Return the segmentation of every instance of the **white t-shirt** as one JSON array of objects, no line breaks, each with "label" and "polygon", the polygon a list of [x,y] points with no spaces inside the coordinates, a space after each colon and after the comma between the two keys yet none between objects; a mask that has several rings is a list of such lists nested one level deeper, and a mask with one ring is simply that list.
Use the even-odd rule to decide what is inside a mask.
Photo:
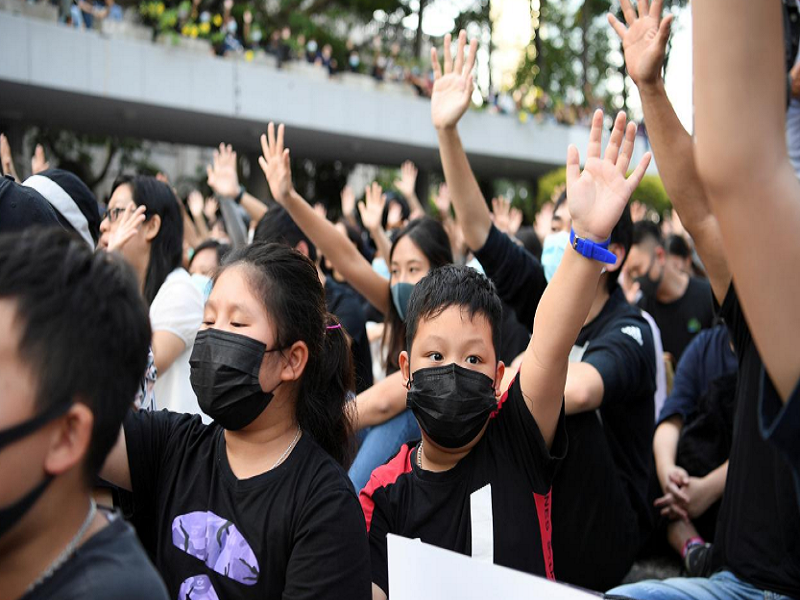
[{"label": "white t-shirt", "polygon": [[656,424],[667,397],[667,386],[666,369],[664,361],[664,356],[663,345],[660,330],[652,316],[648,312],[641,310],[642,315],[651,327],[656,359],[656,367],[657,371],[656,376],[657,389],[654,395],[655,413]]},{"label": "white t-shirt", "polygon": [[191,386],[189,360],[196,335],[202,323],[204,305],[202,295],[194,284],[188,272],[182,268],[178,268],[169,274],[156,295],[150,307],[150,319],[153,332],[166,331],[178,336],[185,343],[185,349],[165,372],[159,372],[155,386],[155,392],[159,408],[165,408],[171,411],[182,413],[200,414],[205,422],[211,422],[200,410],[198,402]]}]

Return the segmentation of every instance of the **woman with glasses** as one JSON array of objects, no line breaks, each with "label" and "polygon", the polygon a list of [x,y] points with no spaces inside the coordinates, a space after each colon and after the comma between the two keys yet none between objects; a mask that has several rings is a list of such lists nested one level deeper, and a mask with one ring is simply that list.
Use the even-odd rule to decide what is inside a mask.
[{"label": "woman with glasses", "polygon": [[203,298],[182,266],[183,222],[178,200],[168,185],[151,177],[119,177],[114,184],[106,215],[100,225],[101,237],[98,245],[102,250],[119,252],[134,269],[138,277],[143,295],[149,306],[152,331],[152,349],[157,378],[154,389],[159,408],[168,408],[173,411],[200,414],[198,403],[189,381],[189,359],[197,332],[202,322]]}]

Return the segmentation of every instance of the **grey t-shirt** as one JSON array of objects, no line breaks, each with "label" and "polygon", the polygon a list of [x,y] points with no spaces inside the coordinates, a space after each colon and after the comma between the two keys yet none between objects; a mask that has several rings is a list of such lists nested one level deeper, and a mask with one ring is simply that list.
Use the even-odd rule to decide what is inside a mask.
[{"label": "grey t-shirt", "polygon": [[24,596],[22,600],[105,600],[168,600],[166,587],[140,544],[132,527],[121,518],[112,516],[113,520],[103,529],[88,540],[48,579]]}]

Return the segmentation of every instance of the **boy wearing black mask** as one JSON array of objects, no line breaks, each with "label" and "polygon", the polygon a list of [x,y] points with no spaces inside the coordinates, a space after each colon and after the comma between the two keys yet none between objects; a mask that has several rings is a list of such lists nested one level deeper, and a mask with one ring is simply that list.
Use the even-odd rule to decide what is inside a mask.
[{"label": "boy wearing black mask", "polygon": [[650,221],[641,221],[634,224],[632,245],[624,269],[625,278],[639,286],[642,293],[637,305],[652,315],[661,332],[665,352],[670,353],[676,365],[685,349],[694,337],[702,330],[713,326],[714,317],[711,287],[708,280],[693,277],[680,270],[674,263],[668,260],[664,242],[658,225]]},{"label": "boy wearing black mask", "polygon": [[144,371],[151,334],[147,312],[134,277],[127,267],[106,253],[94,253],[81,238],[54,227],[0,237],[0,374],[0,597],[10,600],[97,598],[166,600],[168,593],[129,525],[115,515],[98,509],[91,495],[92,486],[130,406]]},{"label": "boy wearing black mask", "polygon": [[[550,517],[550,486],[557,463],[565,454],[567,443],[563,420],[563,399],[569,353],[592,303],[604,261],[609,261],[606,243],[630,196],[643,175],[651,157],[647,154],[627,181],[625,177],[634,145],[635,127],[618,117],[605,156],[601,160],[602,111],[594,115],[586,165],[581,174],[577,149],[570,147],[567,163],[569,207],[573,220],[574,249],[569,249],[539,303],[534,330],[518,377],[501,399],[499,387],[506,367],[497,360],[501,306],[493,285],[486,278],[467,268],[445,267],[432,272],[416,285],[410,300],[405,351],[400,354],[400,366],[409,387],[408,402],[422,428],[422,442],[404,446],[395,458],[374,472],[361,497],[370,537],[374,599],[388,597],[386,534],[398,534],[523,571],[554,578]],[[475,46],[464,65],[465,34],[454,66],[446,43],[445,69],[456,77],[441,77],[434,51],[438,93],[471,96]]]}]

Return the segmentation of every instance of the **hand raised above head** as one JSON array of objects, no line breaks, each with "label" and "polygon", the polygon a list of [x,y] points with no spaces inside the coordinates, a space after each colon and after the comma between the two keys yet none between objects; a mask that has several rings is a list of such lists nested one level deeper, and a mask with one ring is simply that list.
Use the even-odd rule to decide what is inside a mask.
[{"label": "hand raised above head", "polygon": [[219,148],[214,151],[214,156],[212,164],[207,167],[207,180],[209,185],[217,196],[233,198],[237,196],[240,190],[237,169],[237,153],[233,150],[231,145],[220,144]]},{"label": "hand raised above head", "polygon": [[673,16],[661,17],[663,0],[653,0],[652,5],[645,0],[640,0],[638,17],[629,0],[620,0],[627,27],[609,12],[608,18],[609,22],[622,41],[625,63],[628,72],[637,86],[652,84],[660,80]]},{"label": "hand raised above head", "polygon": [[377,182],[373,182],[371,186],[367,186],[365,192],[365,201],[359,203],[358,207],[364,227],[371,233],[381,227],[382,223],[382,217],[386,201],[386,197],[383,193],[381,186]]},{"label": "hand raised above head", "polygon": [[583,171],[581,171],[579,153],[576,147],[571,145],[568,150],[567,167],[567,202],[576,235],[594,242],[603,242],[609,238],[613,229],[623,212],[631,195],[643,178],[651,158],[651,153],[646,153],[632,174],[626,178],[634,147],[636,128],[635,123],[628,123],[624,112],[619,112],[604,155],[601,159],[603,112],[598,109],[593,118],[587,156]]},{"label": "hand raised above head", "polygon": [[444,42],[444,73],[441,69],[437,51],[433,47],[431,54],[435,79],[431,99],[431,110],[433,126],[437,129],[449,129],[454,127],[469,107],[471,96],[474,89],[473,71],[477,50],[477,39],[472,39],[469,45],[469,54],[465,58],[465,49],[467,42],[466,32],[462,29],[458,38],[458,45],[455,60],[451,56],[451,34],[446,34]]},{"label": "hand raised above head", "polygon": [[259,159],[259,163],[266,177],[272,194],[276,202],[283,205],[293,191],[290,155],[289,149],[284,147],[284,125],[280,124],[277,129],[277,136],[274,123],[269,122],[267,134],[261,136],[262,155]]}]

